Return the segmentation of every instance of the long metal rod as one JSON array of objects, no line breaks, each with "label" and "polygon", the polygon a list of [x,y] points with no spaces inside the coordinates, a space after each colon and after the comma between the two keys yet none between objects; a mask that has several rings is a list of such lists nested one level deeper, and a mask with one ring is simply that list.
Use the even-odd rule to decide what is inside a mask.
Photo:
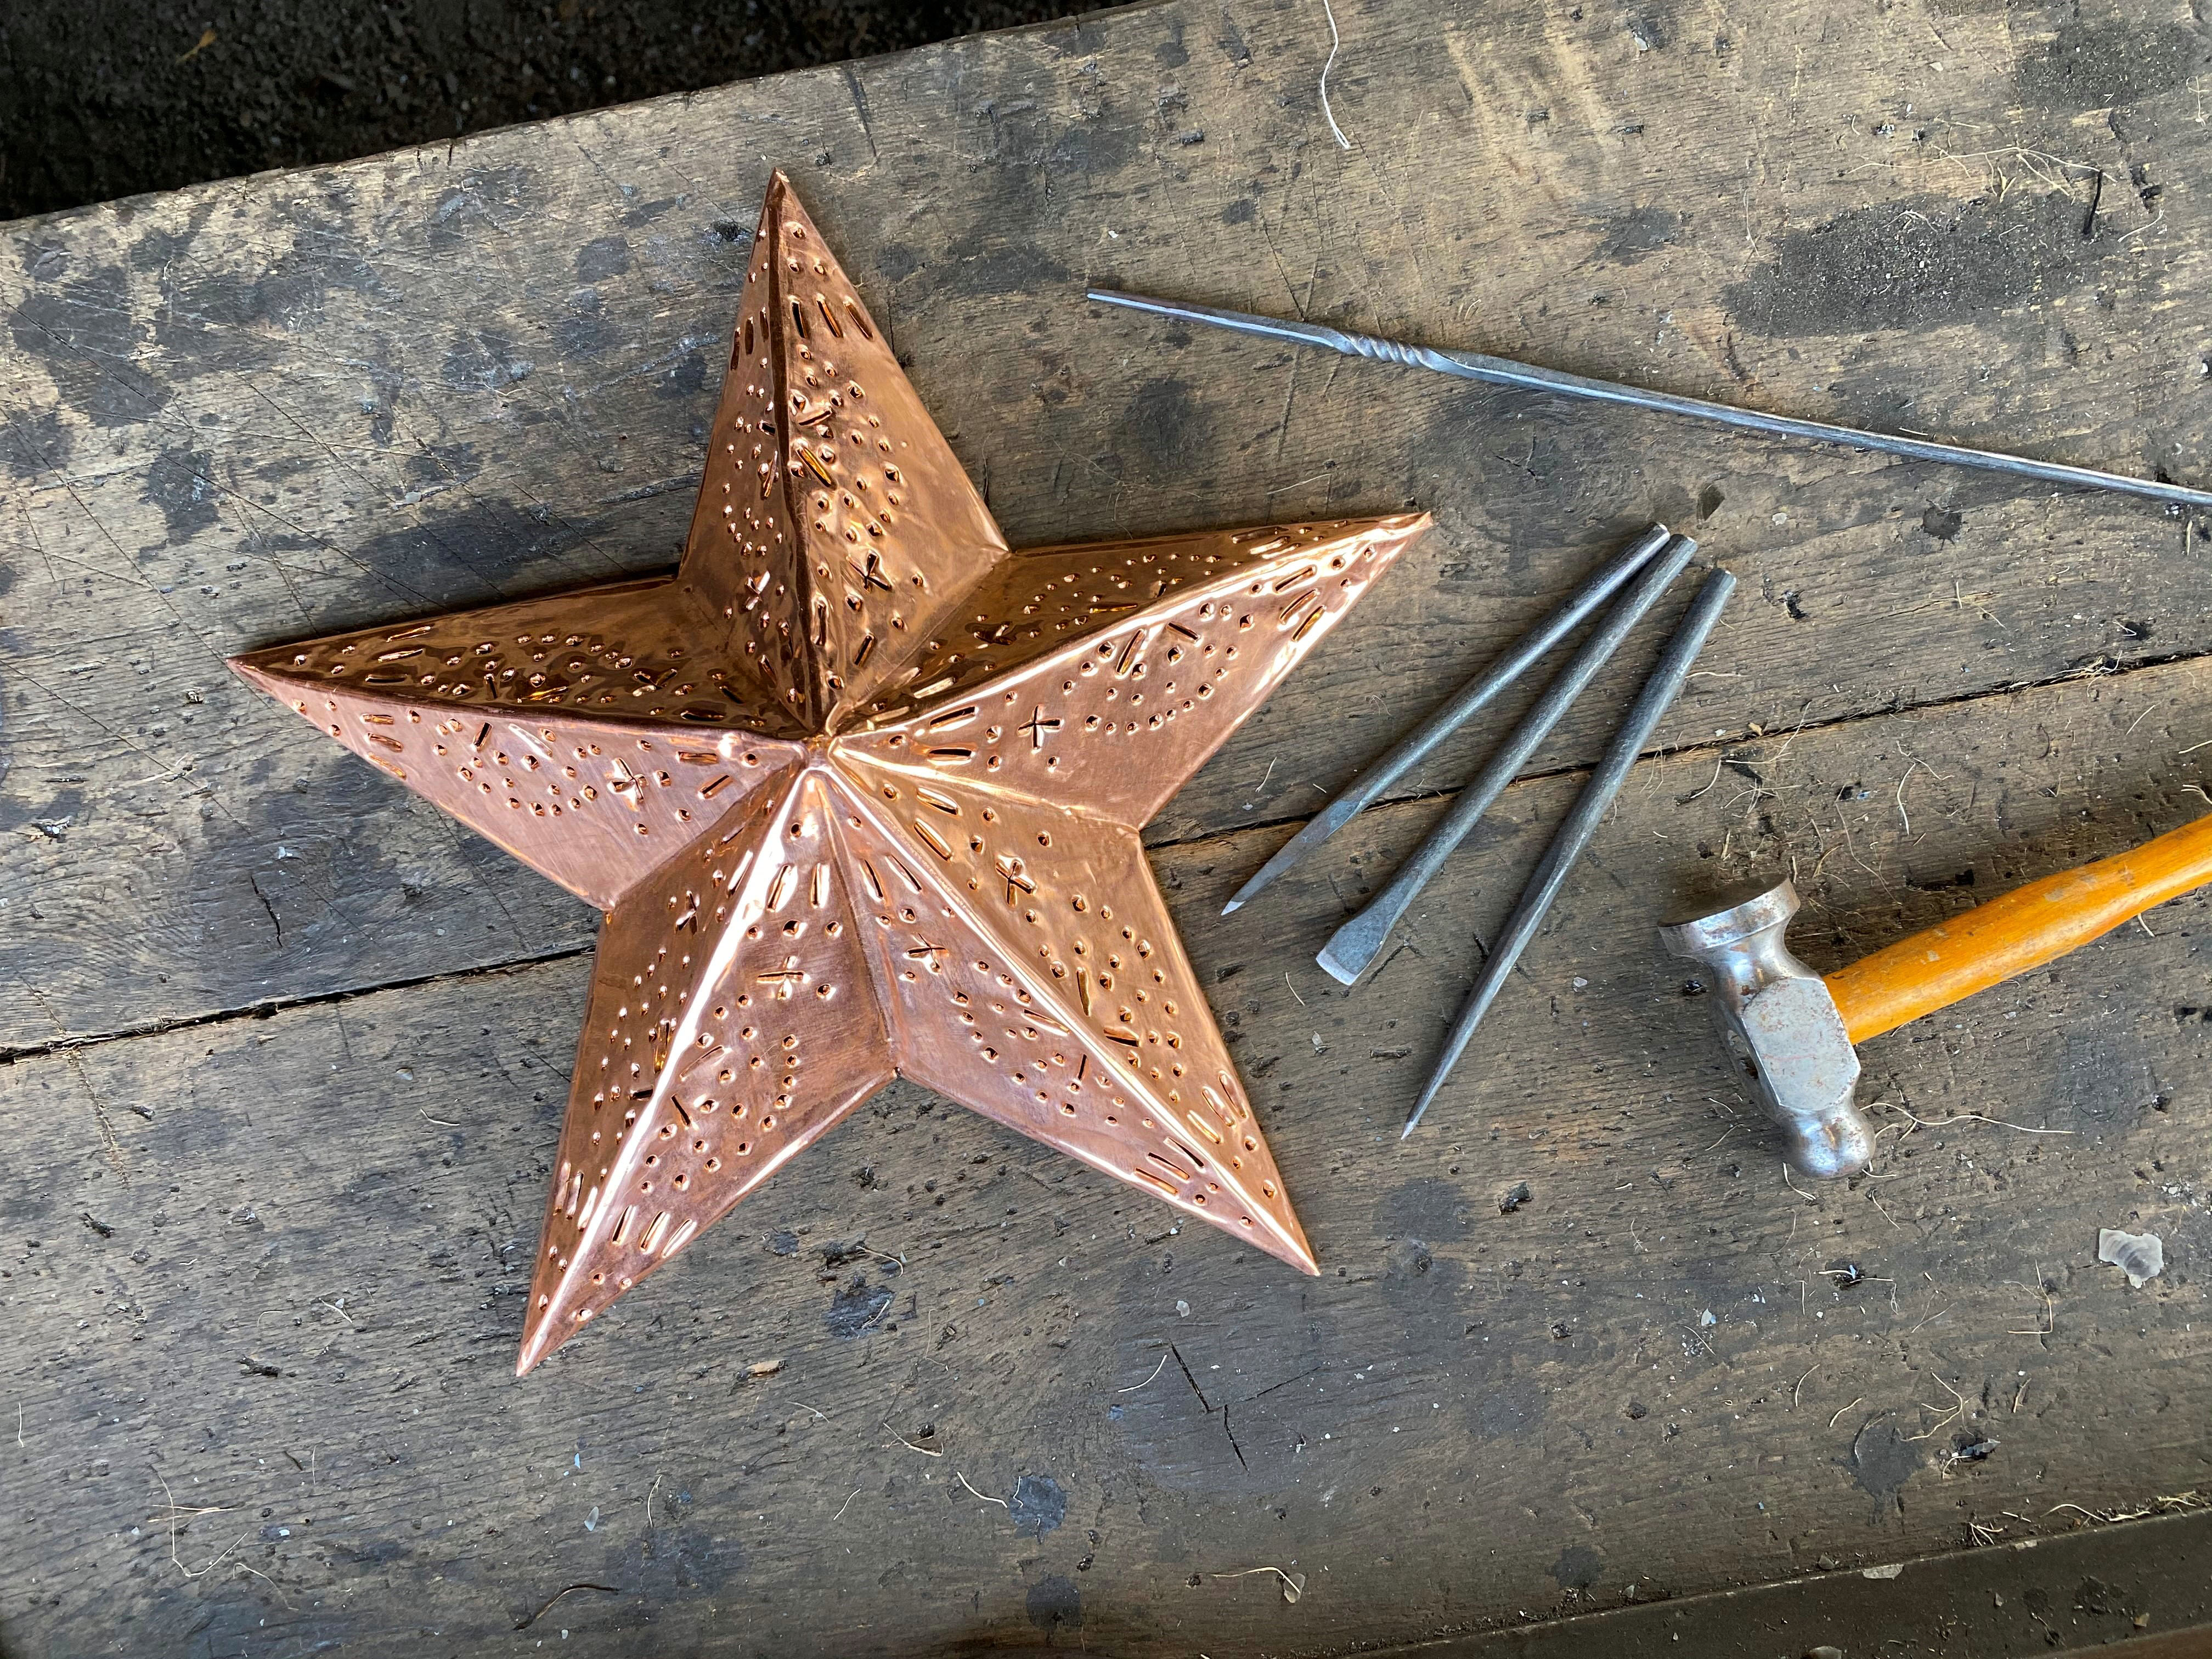
[{"label": "long metal rod", "polygon": [[1675,537],[1668,550],[1652,562],[1554,678],[1516,728],[1395,872],[1389,883],[1363,909],[1338,929],[1316,957],[1321,968],[1348,986],[1372,963],[1405,911],[1490,806],[1525,765],[1577,698],[1686,565],[1697,546],[1691,538]]},{"label": "long metal rod", "polygon": [[1316,325],[1095,289],[1085,296],[1094,301],[1267,337],[1315,345],[1350,356],[1422,368],[1460,378],[1679,415],[1766,434],[1808,439],[1916,459],[1964,465],[2065,485],[2113,491],[2193,507],[2212,507],[2212,491],[1994,452],[1771,414],[1528,365],[1480,353],[1419,347]]},{"label": "long metal rod", "polygon": [[1338,830],[1518,678],[1603,603],[1667,543],[1670,533],[1664,525],[1655,525],[1582,588],[1522,637],[1506,653],[1460,688],[1413,731],[1368,767],[1363,775],[1331,801],[1255,872],[1224,907],[1223,914],[1233,913]]},{"label": "long metal rod", "polygon": [[1708,577],[1685,614],[1602,759],[1555,833],[1461,1009],[1422,1094],[1406,1122],[1401,1139],[1413,1132],[1464,1050],[1524,948],[1535,933],[1572,866],[1590,839],[1661,719],[1679,695],[1686,676],[1735,586],[1734,577],[1717,568]]}]

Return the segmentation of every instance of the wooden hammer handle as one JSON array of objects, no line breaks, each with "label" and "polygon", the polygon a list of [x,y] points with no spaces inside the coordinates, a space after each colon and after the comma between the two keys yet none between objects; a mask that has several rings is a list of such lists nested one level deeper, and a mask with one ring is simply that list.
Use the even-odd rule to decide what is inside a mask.
[{"label": "wooden hammer handle", "polygon": [[2027,885],[1875,953],[1825,978],[1854,1045],[2064,955],[2156,905],[2212,879],[2212,815],[2124,853]]}]

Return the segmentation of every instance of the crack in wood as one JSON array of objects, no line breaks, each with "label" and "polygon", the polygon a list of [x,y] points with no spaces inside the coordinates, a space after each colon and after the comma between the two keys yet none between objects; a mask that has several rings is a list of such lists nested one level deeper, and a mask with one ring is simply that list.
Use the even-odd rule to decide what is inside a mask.
[{"label": "crack in wood", "polygon": [[185,1017],[153,1022],[107,1033],[68,1035],[48,1042],[0,1048],[0,1066],[56,1056],[70,1055],[113,1042],[158,1037],[175,1032],[222,1026],[245,1020],[261,1020],[299,1009],[337,1006],[391,992],[442,984],[456,984],[492,978],[592,956],[597,945],[595,941],[573,948],[469,968],[411,976],[383,983],[287,999],[281,998]]},{"label": "crack in wood", "polygon": [[1218,1413],[1221,1426],[1241,1468],[1249,1469],[1249,1465],[1230,1425],[1228,1405],[1226,1401],[1218,1408],[1212,1405],[1176,1346],[1170,1343],[1170,1351],[1206,1415],[1211,1418]]}]

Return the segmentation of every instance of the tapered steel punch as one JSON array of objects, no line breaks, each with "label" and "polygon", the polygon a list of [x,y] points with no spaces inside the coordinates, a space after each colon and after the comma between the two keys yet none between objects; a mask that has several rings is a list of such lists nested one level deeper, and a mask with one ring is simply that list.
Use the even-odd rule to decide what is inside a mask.
[{"label": "tapered steel punch", "polygon": [[1668,544],[1670,532],[1656,523],[1577,592],[1546,617],[1493,663],[1463,685],[1409,734],[1366,768],[1358,781],[1341,792],[1249,878],[1224,907],[1224,914],[1233,913],[1316,848],[1416,765],[1600,607]]},{"label": "tapered steel punch", "polygon": [[1335,933],[1316,958],[1321,967],[1340,982],[1351,985],[1374,960],[1398,920],[1481,817],[1527,763],[1568,709],[1687,564],[1697,546],[1689,538],[1675,537],[1609,610],[1603,622],[1560,670],[1522,721],[1399,868],[1383,890]]},{"label": "tapered steel punch", "polygon": [[1712,570],[1688,608],[1606,752],[1556,832],[1499,936],[1495,939],[1401,1135],[1409,1136],[1443,1085],[1528,943],[1533,939],[1574,864],[1589,841],[1659,722],[1680,694],[1686,678],[1737,584],[1726,570]]}]

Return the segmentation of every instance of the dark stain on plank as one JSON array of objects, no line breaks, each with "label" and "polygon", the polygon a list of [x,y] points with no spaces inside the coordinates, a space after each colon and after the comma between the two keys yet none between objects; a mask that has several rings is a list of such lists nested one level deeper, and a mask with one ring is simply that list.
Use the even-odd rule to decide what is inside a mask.
[{"label": "dark stain on plank", "polygon": [[629,272],[631,266],[631,253],[626,239],[618,233],[601,236],[586,243],[577,251],[573,264],[574,274],[580,283],[593,283]]},{"label": "dark stain on plank", "polygon": [[160,508],[170,544],[180,544],[217,521],[219,489],[215,482],[215,459],[210,452],[185,444],[172,445],[161,451],[148,473],[144,499]]},{"label": "dark stain on plank", "polygon": [[[429,934],[458,921],[452,908],[463,890],[409,867],[402,849],[356,836],[352,828],[398,785],[348,754],[333,760],[301,754],[291,758],[283,775],[290,784],[256,791],[238,817],[211,814],[204,823],[204,848],[168,917],[168,925],[187,931],[193,943],[188,981],[228,1006],[244,1007],[293,994],[301,966],[362,927],[387,929],[396,935]],[[505,879],[495,869],[486,869],[485,879]]]},{"label": "dark stain on plank", "polygon": [[1376,1227],[1386,1237],[1407,1237],[1434,1242],[1456,1241],[1468,1237],[1471,1211],[1467,1194],[1459,1182],[1439,1176],[1424,1176],[1406,1182],[1391,1189],[1378,1207]]},{"label": "dark stain on plank", "polygon": [[682,355],[653,380],[654,390],[660,397],[688,400],[696,398],[706,389],[708,382],[708,361],[703,352],[693,350]]},{"label": "dark stain on plank", "polygon": [[1057,1529],[1064,1522],[1067,1506],[1067,1496],[1057,1480],[1049,1474],[1023,1474],[1018,1477],[1009,1503],[1010,1516],[1017,1528],[1039,1535]]},{"label": "dark stain on plank", "polygon": [[1207,419],[1187,380],[1171,376],[1149,379],[1136,389],[1116,426],[1115,459],[1124,467],[1133,466],[1140,472],[1178,471],[1188,465],[1193,453],[1203,452]]},{"label": "dark stain on plank", "polygon": [[1484,1438],[1525,1439],[1541,1433],[1545,1417],[1545,1395],[1542,1386],[1532,1376],[1509,1374],[1483,1381],[1479,1386],[1471,1417],[1475,1431]]},{"label": "dark stain on plank", "polygon": [[934,293],[950,298],[966,299],[1031,295],[1045,290],[1076,285],[1074,277],[1064,264],[1039,246],[1000,238],[970,253],[931,264],[927,280]]},{"label": "dark stain on plank", "polygon": [[[921,269],[925,262],[923,254],[915,247],[904,242],[887,243],[878,251],[873,262],[873,274],[878,282],[893,285],[901,283]],[[748,229],[743,232],[742,240],[750,245],[754,233]]]},{"label": "dark stain on plank", "polygon": [[334,292],[379,298],[383,291],[379,275],[341,212],[325,213],[295,204],[273,229],[289,244],[245,270],[210,270],[173,236],[157,230],[135,240],[125,252],[127,263],[153,276],[147,328],[164,373],[180,381],[206,375],[235,375],[271,368],[286,359],[291,337],[312,331],[321,319]]},{"label": "dark stain on plank", "polygon": [[603,297],[598,289],[587,287],[576,290],[567,301],[568,315],[558,323],[554,332],[564,356],[572,360],[595,356],[614,343],[615,337],[607,321]]},{"label": "dark stain on plank", "polygon": [[2036,198],[1966,202],[1929,195],[1845,211],[1812,228],[1784,233],[1772,261],[1723,292],[1723,305],[1740,327],[1767,336],[1792,337],[1911,328],[1982,320],[1991,309],[2022,304],[2078,286],[2118,246],[2112,238],[2085,242],[2080,234],[2081,206],[2063,191]]},{"label": "dark stain on plank", "polygon": [[[363,624],[389,621],[396,628],[443,605],[482,605],[497,602],[495,591],[517,574],[544,570],[546,560],[593,541],[602,526],[565,520],[548,506],[483,495],[456,495],[456,504],[393,517],[394,527],[364,538],[351,550],[363,597]],[[467,478],[452,469],[469,458],[465,447],[426,450],[425,473],[442,465],[457,484]],[[393,594],[424,596],[420,601],[394,600]]]},{"label": "dark stain on plank", "polygon": [[1955,539],[1963,526],[1964,520],[1960,514],[1946,507],[1930,504],[1923,512],[1919,521],[1919,527],[1923,532],[1940,543],[1948,543]]},{"label": "dark stain on plank", "polygon": [[82,351],[112,360],[127,356],[138,341],[131,311],[131,279],[119,265],[95,265],[72,276],[76,262],[65,249],[49,247],[24,260],[34,283],[30,293],[15,307],[10,318],[10,331],[19,349],[41,359]]},{"label": "dark stain on plank", "polygon": [[134,360],[142,336],[131,307],[131,280],[119,265],[99,265],[56,282],[75,263],[66,257],[33,261],[34,286],[15,306],[9,318],[10,334],[19,349],[46,365],[61,398],[92,425],[105,428],[126,428],[149,420],[166,406],[174,393],[167,382],[142,368]]},{"label": "dark stain on plank", "polygon": [[[1455,544],[1439,537],[1415,548],[1386,580],[1405,584],[1414,571],[1433,567],[1445,579],[1500,582],[1518,592],[1543,580],[1539,573],[1562,553],[1584,569],[1659,516],[1655,503],[1678,483],[1671,469],[1648,469],[1643,460],[1659,430],[1647,416],[1510,389],[1459,384],[1435,390],[1436,403],[1407,435],[1402,502],[1418,494],[1421,506],[1475,527]],[[1388,488],[1377,462],[1373,477],[1344,477],[1336,488]],[[1357,395],[1366,395],[1365,378],[1385,371],[1361,363],[1344,371],[1363,378]],[[1564,369],[1605,371],[1561,354],[1552,363]]]},{"label": "dark stain on plank", "polygon": [[1626,28],[1638,51],[1662,51],[1673,41],[1679,27],[1672,7],[1645,5],[1626,15],[1623,21]]},{"label": "dark stain on plank", "polygon": [[7,422],[4,430],[5,442],[0,442],[0,463],[9,477],[26,482],[65,474],[75,447],[74,428],[61,420],[58,407],[51,406],[34,414],[21,416]]},{"label": "dark stain on plank", "polygon": [[507,334],[496,331],[477,331],[453,335],[438,374],[442,385],[460,392],[490,392],[526,380],[534,372],[535,366]]},{"label": "dark stain on plank", "polygon": [[1595,257],[1601,264],[1631,264],[1675,242],[1688,222],[1685,215],[1661,206],[1644,204],[1609,219]]},{"label": "dark stain on plank", "polygon": [[856,1275],[854,1279],[836,1291],[824,1316],[824,1324],[833,1335],[848,1340],[864,1334],[881,1320],[890,1309],[896,1293],[888,1286],[871,1285],[866,1275]]},{"label": "dark stain on plank", "polygon": [[2093,21],[2076,19],[2065,25],[2053,39],[2021,60],[2016,74],[2015,86],[2021,102],[2068,113],[2106,109],[2185,85],[2204,60],[2204,49],[2196,32],[2180,23],[2148,28],[2124,20]]},{"label": "dark stain on plank", "polygon": [[1906,1482],[1923,1468],[1924,1460],[1919,1451],[1886,1416],[1867,1421],[1854,1437],[1848,1461],[1855,1482],[1875,1498],[1879,1511],[1886,1516],[1901,1506],[1899,1495]]},{"label": "dark stain on plank", "polygon": [[1563,1550],[1550,1569],[1552,1577],[1565,1590],[1586,1591],[1595,1587],[1604,1575],[1604,1557],[1595,1549],[1585,1545],[1573,1545]]},{"label": "dark stain on plank", "polygon": [[1025,1611],[1030,1622],[1042,1631],[1080,1630],[1083,1625],[1082,1600],[1079,1585],[1065,1575],[1048,1574],[1030,1588],[1025,1599]]},{"label": "dark stain on plank", "polygon": [[463,441],[428,445],[402,460],[402,475],[411,493],[426,493],[471,481],[483,471],[483,462],[476,443]]}]

